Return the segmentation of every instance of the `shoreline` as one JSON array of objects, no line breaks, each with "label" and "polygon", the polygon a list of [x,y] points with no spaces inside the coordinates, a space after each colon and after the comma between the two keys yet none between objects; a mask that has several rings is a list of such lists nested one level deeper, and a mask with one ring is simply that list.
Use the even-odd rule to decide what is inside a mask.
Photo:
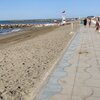
[{"label": "shoreline", "polygon": [[[43,31],[43,35],[39,33],[37,36],[27,39],[23,38],[26,41],[17,41],[17,43],[13,43],[14,41],[10,42],[14,45],[11,45],[7,46],[9,43],[6,45],[5,46],[3,49],[0,49],[0,72],[2,77],[0,77],[2,79],[0,82],[0,91],[2,98],[4,98],[6,100],[13,100],[17,98],[20,99],[26,100],[26,98],[31,98],[29,97],[31,93],[35,92],[34,89],[36,89],[40,86],[40,82],[42,81],[45,76],[46,72],[48,72],[53,65],[57,60],[70,40],[74,34],[68,34],[72,31],[71,26],[72,25],[65,25],[48,32],[49,31],[46,31],[45,35]],[[79,23],[75,23],[74,28],[73,30],[76,31],[79,26]],[[27,33],[28,35],[28,32]]]},{"label": "shoreline", "polygon": [[15,32],[11,33],[1,36],[0,37],[0,46],[5,46],[6,44],[6,47],[9,43],[10,45],[13,44],[20,42],[25,41],[29,39],[34,38],[37,36],[47,34],[45,33],[50,32],[60,27],[58,26],[47,26],[43,27],[37,27],[29,28],[29,29],[18,32]]},{"label": "shoreline", "polygon": [[47,27],[51,27],[60,26],[56,23],[47,23],[45,24],[0,24],[0,37],[5,35],[17,32],[21,32],[33,29],[34,28],[38,28]]}]

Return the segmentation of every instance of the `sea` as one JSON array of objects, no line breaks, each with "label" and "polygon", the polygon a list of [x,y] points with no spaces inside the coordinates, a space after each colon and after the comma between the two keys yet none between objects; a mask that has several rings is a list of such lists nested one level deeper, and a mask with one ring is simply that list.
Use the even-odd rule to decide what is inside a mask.
[{"label": "sea", "polygon": [[[52,23],[52,21],[50,20],[12,20],[14,21],[10,20],[7,21],[3,20],[5,21],[0,21],[0,25],[6,25],[19,24],[45,24]],[[14,32],[22,31],[26,28],[0,28],[0,36],[3,35],[8,34]]]}]

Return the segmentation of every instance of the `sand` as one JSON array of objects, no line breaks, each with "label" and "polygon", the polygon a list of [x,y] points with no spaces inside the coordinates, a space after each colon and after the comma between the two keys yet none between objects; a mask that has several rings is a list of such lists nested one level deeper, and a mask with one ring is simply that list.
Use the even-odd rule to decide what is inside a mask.
[{"label": "sand", "polygon": [[[34,93],[36,88],[38,88],[43,78],[48,71],[57,59],[59,57],[60,57],[62,52],[67,45],[70,39],[72,38],[73,34],[68,34],[72,31],[71,26],[72,25],[66,25],[66,26],[47,28],[37,31],[29,30],[24,32],[18,33],[14,34],[16,35],[11,35],[3,37],[0,40],[0,100],[29,100],[30,97],[29,97],[32,92]],[[73,31],[76,31],[79,26],[77,22],[76,24],[75,22]]]}]

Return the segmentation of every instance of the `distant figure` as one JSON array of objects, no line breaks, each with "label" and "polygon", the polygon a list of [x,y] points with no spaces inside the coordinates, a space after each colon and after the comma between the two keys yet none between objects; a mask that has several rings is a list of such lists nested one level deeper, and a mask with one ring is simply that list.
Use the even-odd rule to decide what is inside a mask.
[{"label": "distant figure", "polygon": [[84,26],[86,27],[87,23],[87,19],[85,18],[83,21]]},{"label": "distant figure", "polygon": [[100,18],[98,16],[98,21],[100,21]]},{"label": "distant figure", "polygon": [[95,25],[96,29],[96,31],[99,31],[100,26],[98,20],[97,20]]},{"label": "distant figure", "polygon": [[91,25],[91,18],[90,18],[88,23],[90,28]]}]

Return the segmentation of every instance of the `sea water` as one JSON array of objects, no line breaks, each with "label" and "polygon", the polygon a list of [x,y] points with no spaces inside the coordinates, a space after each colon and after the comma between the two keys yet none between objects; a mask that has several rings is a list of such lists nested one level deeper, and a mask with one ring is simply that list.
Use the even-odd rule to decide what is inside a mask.
[{"label": "sea water", "polygon": [[8,34],[13,32],[17,32],[22,30],[24,29],[18,28],[8,28],[4,29],[0,29],[0,35],[3,35]]},{"label": "sea water", "polygon": [[[0,25],[6,25],[19,24],[19,25],[22,24],[30,24],[34,25],[39,24],[47,24],[52,22],[46,21],[39,21],[33,20],[35,21],[29,20],[21,20],[19,21],[0,21]],[[9,34],[9,33],[21,31],[25,29],[26,28],[0,28],[0,35],[2,35]]]}]

